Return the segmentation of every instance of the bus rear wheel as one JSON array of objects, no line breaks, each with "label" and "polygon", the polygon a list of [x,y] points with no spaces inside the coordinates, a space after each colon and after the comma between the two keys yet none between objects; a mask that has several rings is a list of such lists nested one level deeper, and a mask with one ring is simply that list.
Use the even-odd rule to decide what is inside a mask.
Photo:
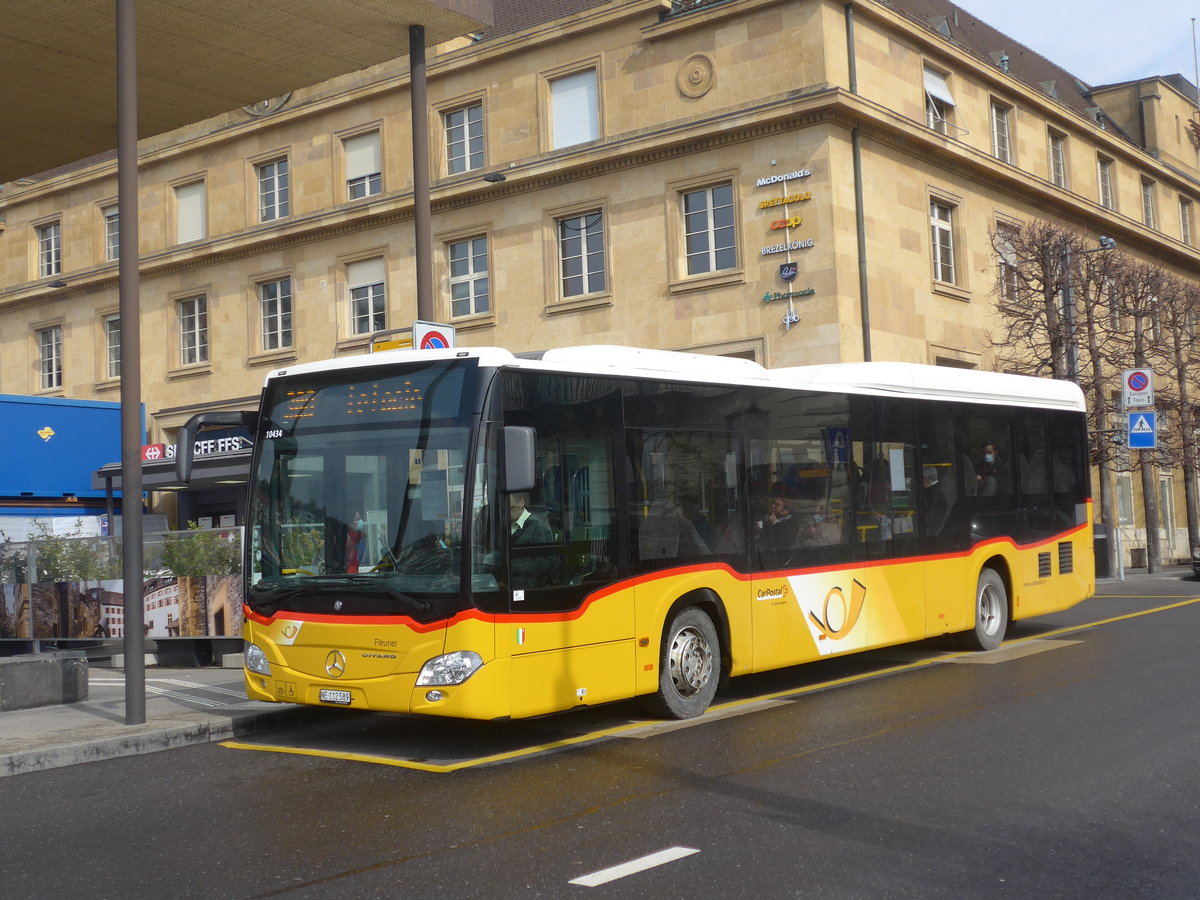
[{"label": "bus rear wheel", "polygon": [[1000,646],[1006,633],[1009,621],[1008,597],[1004,581],[994,569],[986,568],[981,571],[977,585],[975,605],[975,622],[973,630],[961,633],[959,643],[966,649],[985,651],[994,650]]},{"label": "bus rear wheel", "polygon": [[664,632],[659,665],[659,687],[652,704],[655,712],[669,718],[683,719],[699,716],[707,709],[715,695],[720,675],[720,646],[716,629],[710,617],[698,608],[690,607],[680,611],[671,621]]}]

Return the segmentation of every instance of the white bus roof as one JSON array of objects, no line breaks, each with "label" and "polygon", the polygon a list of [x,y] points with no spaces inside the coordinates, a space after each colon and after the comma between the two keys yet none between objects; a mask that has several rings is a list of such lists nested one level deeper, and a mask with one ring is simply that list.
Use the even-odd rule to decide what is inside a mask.
[{"label": "white bus roof", "polygon": [[269,372],[267,380],[286,374],[292,375],[424,360],[475,358],[484,366],[595,374],[658,377],[669,375],[676,380],[780,387],[874,395],[902,395],[921,398],[1032,406],[1084,411],[1086,407],[1082,390],[1072,382],[957,368],[898,362],[857,362],[768,369],[751,360],[685,352],[648,349],[614,345],[587,345],[551,349],[541,353],[516,356],[506,349],[485,347],[419,351],[392,350],[295,365]]}]

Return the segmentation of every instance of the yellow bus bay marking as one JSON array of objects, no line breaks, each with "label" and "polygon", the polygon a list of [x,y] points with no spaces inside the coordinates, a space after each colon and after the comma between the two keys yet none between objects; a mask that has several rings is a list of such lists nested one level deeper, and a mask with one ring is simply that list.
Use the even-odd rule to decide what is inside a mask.
[{"label": "yellow bus bay marking", "polygon": [[[222,741],[219,746],[234,749],[262,751],[369,763],[436,773],[445,773],[492,764],[508,762],[552,751],[614,737],[643,738],[781,704],[811,693],[942,663],[968,661],[968,657],[997,656],[986,662],[1003,662],[1062,646],[1071,646],[1079,641],[1053,641],[1049,639],[1123,621],[1168,611],[1200,603],[1200,597],[1191,596],[1179,602],[1053,630],[1029,637],[1006,642],[1001,648],[982,654],[976,651],[933,653],[927,658],[804,686],[712,706],[705,714],[693,719],[678,721],[637,721],[501,753],[441,764],[379,755],[252,743],[241,741]],[[1118,599],[1162,599],[1157,597],[1122,597]]]}]

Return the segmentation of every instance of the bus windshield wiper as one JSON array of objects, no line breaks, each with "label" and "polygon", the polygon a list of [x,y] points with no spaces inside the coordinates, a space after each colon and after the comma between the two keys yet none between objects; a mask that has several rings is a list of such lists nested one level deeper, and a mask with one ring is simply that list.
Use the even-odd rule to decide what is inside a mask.
[{"label": "bus windshield wiper", "polygon": [[346,583],[358,586],[368,587],[373,591],[377,591],[414,608],[419,611],[424,612],[430,610],[430,605],[427,601],[413,597],[392,587],[384,577],[368,575],[347,575],[333,578],[337,583]]}]

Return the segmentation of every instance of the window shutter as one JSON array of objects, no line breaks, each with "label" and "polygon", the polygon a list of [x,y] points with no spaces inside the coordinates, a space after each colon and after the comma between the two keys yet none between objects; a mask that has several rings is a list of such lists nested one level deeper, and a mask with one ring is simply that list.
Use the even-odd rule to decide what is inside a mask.
[{"label": "window shutter", "polygon": [[560,148],[598,139],[598,95],[596,73],[594,68],[551,81],[553,142],[554,148]]}]

